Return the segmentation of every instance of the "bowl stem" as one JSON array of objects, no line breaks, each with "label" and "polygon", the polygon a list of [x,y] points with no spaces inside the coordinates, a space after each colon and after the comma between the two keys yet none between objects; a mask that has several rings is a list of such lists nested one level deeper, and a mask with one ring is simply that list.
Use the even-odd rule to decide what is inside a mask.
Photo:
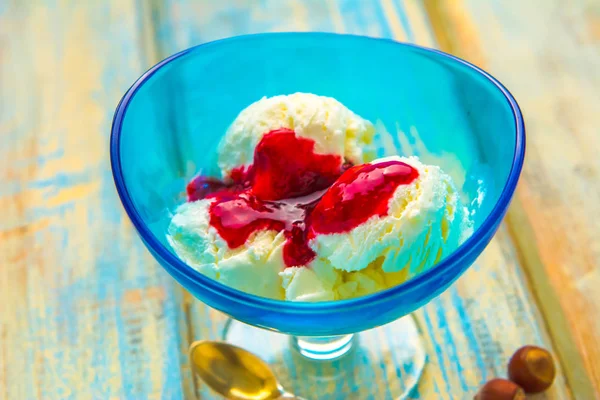
[{"label": "bowl stem", "polygon": [[338,359],[348,353],[352,348],[355,342],[356,337],[353,333],[348,335],[313,337],[291,337],[292,345],[298,350],[300,354],[309,359],[323,361]]}]

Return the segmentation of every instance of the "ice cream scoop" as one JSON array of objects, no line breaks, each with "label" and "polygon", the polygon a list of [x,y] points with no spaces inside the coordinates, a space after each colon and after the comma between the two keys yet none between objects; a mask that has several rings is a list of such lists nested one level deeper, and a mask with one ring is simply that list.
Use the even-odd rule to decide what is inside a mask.
[{"label": "ice cream scoop", "polygon": [[316,154],[339,157],[338,162],[340,167],[345,162],[360,164],[376,158],[373,143],[375,129],[371,123],[357,115],[334,98],[306,93],[289,94],[260,99],[242,111],[228,129],[218,148],[218,164],[224,177],[229,176],[233,170],[247,167],[253,163],[255,150],[262,138],[271,131],[282,129],[294,131],[299,138],[310,139],[314,144],[314,150]]},{"label": "ice cream scoop", "polygon": [[[365,167],[355,167],[357,171],[351,182],[345,182],[345,177],[350,171],[343,175],[323,196],[312,215],[314,229],[320,231],[309,244],[322,260],[337,269],[352,271],[365,269],[372,263],[381,260],[381,269],[385,272],[397,272],[405,268],[412,274],[417,273],[439,261],[442,257],[455,249],[473,231],[468,211],[461,203],[458,191],[451,178],[438,167],[421,163],[416,157],[407,158],[395,156],[372,161],[371,166],[386,165],[376,177],[364,171]],[[392,185],[385,183],[385,176],[396,172],[385,172],[401,165],[411,169],[405,172],[407,178],[404,184]],[[356,201],[361,194],[364,200]],[[370,186],[364,184],[369,179]],[[356,193],[361,190],[368,193]]]}]

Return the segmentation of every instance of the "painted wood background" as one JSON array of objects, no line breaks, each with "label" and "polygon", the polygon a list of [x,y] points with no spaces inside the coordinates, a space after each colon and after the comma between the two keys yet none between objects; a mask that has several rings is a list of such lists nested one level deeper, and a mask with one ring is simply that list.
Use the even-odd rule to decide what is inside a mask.
[{"label": "painted wood background", "polygon": [[[520,187],[505,224],[478,262],[448,291],[416,314],[426,334],[430,362],[414,399],[468,399],[487,378],[504,375],[505,361],[518,346],[534,342],[553,349],[560,361],[560,374],[552,390],[536,399],[600,399],[600,198],[600,112],[600,2],[589,0],[486,0],[218,0],[89,0],[0,0],[0,320],[0,399],[215,399],[190,373],[185,349],[193,339],[217,337],[225,318],[188,296],[148,255],[125,216],[116,195],[108,163],[108,134],[113,111],[124,91],[143,71],[169,54],[198,43],[239,34],[267,31],[334,31],[392,38],[447,50],[490,71],[509,87],[524,109],[528,131],[528,153]],[[371,398],[385,398],[388,371],[380,371]],[[331,398],[356,398],[348,391]]]}]

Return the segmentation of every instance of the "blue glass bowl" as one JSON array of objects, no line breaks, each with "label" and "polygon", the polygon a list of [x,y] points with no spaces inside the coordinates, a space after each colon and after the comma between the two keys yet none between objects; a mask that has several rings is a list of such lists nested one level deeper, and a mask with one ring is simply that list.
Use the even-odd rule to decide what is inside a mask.
[{"label": "blue glass bowl", "polygon": [[[388,323],[410,313],[441,293],[471,265],[493,236],[506,211],[518,180],[524,158],[525,132],[522,115],[514,98],[497,80],[475,66],[445,53],[393,41],[355,36],[318,33],[279,33],[242,36],[204,44],[173,55],[152,68],[134,83],[118,105],[112,126],[111,161],[116,186],[125,209],[147,247],[158,261],[176,280],[201,301],[245,323],[293,335],[312,336],[338,335],[357,332]],[[211,172],[215,167],[215,149],[228,126],[243,108],[262,97],[295,92],[307,92],[334,97],[356,113],[387,129],[389,136],[378,138],[387,145],[379,148],[380,154],[420,152],[454,174],[463,196],[475,212],[475,232],[464,244],[434,267],[398,286],[372,295],[344,301],[308,303],[278,301],[247,294],[223,285],[202,275],[181,261],[170,248],[164,236],[174,207],[185,201],[184,186],[198,171]]]}]

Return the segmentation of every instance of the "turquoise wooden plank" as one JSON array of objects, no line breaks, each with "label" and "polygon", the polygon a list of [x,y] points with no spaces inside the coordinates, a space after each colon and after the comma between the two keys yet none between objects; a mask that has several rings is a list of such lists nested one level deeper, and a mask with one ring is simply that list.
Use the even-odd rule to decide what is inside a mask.
[{"label": "turquoise wooden plank", "polygon": [[14,1],[0,4],[0,207],[0,399],[34,399],[183,398],[179,345],[180,292],[169,277],[153,261],[144,249],[122,211],[114,189],[108,161],[108,138],[113,110],[121,96],[137,76],[155,61],[139,44],[144,42],[142,26],[146,19],[137,1],[84,2]]},{"label": "turquoise wooden plank", "polygon": [[[0,349],[0,398],[193,398],[196,391],[205,398],[216,398],[191,379],[185,349],[192,338],[218,337],[225,318],[182,293],[147,254],[120,209],[107,166],[107,135],[112,111],[121,94],[138,75],[158,58],[193,44],[235,34],[283,30],[325,30],[390,37],[436,45],[419,1],[386,0],[367,2],[356,0],[328,1],[249,1],[203,2],[182,1],[105,3],[41,2],[0,4],[0,172],[3,181],[0,197]],[[517,346],[524,343],[550,344],[528,290],[510,238],[503,229],[480,260],[453,288],[417,314],[426,333],[430,362],[416,398],[468,398],[484,380],[503,373],[505,361]],[[375,398],[385,397],[386,385],[397,376],[395,370],[376,372]],[[569,398],[561,377],[547,398]],[[333,399],[341,393],[352,399],[352,386],[347,383],[329,392]]]},{"label": "turquoise wooden plank", "polygon": [[[430,361],[418,391],[413,397],[423,399],[437,398],[444,399],[470,398],[484,381],[496,376],[505,376],[506,361],[517,347],[529,342],[551,347],[544,325],[529,291],[511,240],[503,227],[498,235],[474,267],[447,292],[416,314],[425,332]],[[301,31],[310,30],[331,31],[392,38],[434,47],[436,42],[421,2],[414,0],[385,0],[366,2],[355,0],[323,1],[246,1],[222,2],[172,0],[162,5],[166,17],[160,19],[157,40],[163,52],[161,56],[207,41],[235,35],[268,31]],[[190,298],[189,307],[195,310],[191,321],[195,338],[219,338],[225,318]],[[392,379],[397,379],[397,371],[393,370],[379,372],[374,378],[371,398],[386,398],[387,388]],[[365,394],[347,382],[343,386],[321,393],[321,398],[365,398]],[[559,376],[552,390],[539,398],[564,399],[570,396],[563,377]],[[200,398],[216,398],[206,388],[198,384]]]},{"label": "turquoise wooden plank", "polygon": [[600,144],[597,86],[600,81],[600,55],[598,48],[600,33],[600,5],[594,0],[578,0],[565,3],[555,0],[543,0],[523,2],[510,1],[428,1],[436,33],[445,49],[453,49],[458,55],[481,66],[500,78],[518,99],[525,116],[527,128],[527,157],[520,184],[507,219],[508,224],[530,282],[558,353],[574,398],[600,398],[600,342],[598,318],[600,311],[600,243],[597,239],[600,228],[600,220],[589,216],[600,215],[599,162],[597,155]]}]

